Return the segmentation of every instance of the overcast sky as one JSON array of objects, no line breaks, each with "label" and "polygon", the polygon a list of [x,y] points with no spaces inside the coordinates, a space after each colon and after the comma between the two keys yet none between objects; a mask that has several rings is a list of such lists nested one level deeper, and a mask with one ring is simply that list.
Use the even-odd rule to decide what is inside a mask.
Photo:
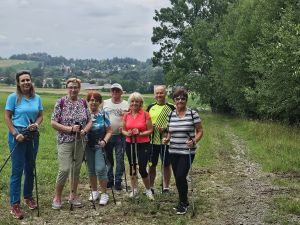
[{"label": "overcast sky", "polygon": [[63,56],[67,58],[85,59],[90,58],[103,59],[115,57],[129,57],[136,58],[143,61],[151,57],[153,50],[158,48],[151,44],[152,29],[155,24],[153,18],[154,14],[154,10],[169,6],[169,0],[0,0],[0,57],[8,57],[14,54],[40,52],[45,52],[53,56]]}]

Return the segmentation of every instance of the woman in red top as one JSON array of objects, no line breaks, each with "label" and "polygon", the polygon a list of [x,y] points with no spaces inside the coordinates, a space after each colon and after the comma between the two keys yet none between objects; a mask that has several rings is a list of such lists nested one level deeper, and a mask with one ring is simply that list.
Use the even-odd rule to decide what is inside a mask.
[{"label": "woman in red top", "polygon": [[130,168],[130,172],[132,191],[130,194],[130,197],[135,197],[138,192],[137,188],[138,186],[136,168],[138,163],[138,168],[144,184],[146,189],[146,195],[150,200],[154,200],[154,198],[150,188],[150,183],[149,176],[147,172],[147,163],[149,159],[150,153],[150,140],[149,135],[153,132],[153,128],[151,120],[149,113],[143,110],[143,98],[141,94],[137,92],[133,92],[129,97],[128,101],[130,105],[129,112],[124,114],[122,125],[122,132],[126,137],[126,154],[129,162]]}]

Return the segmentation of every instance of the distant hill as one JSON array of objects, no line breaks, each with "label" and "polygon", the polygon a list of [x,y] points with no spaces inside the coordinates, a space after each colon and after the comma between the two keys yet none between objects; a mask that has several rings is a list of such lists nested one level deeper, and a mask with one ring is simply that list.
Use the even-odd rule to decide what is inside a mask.
[{"label": "distant hill", "polygon": [[[145,62],[143,62],[133,58],[120,58],[116,57],[111,59],[105,59],[101,60],[93,59],[68,59],[62,56],[52,56],[46,53],[34,53],[30,54],[23,54],[13,55],[8,59],[0,59],[0,82],[10,85],[15,83],[14,76],[17,71],[23,69],[31,70],[36,87],[60,87],[64,80],[70,77],[75,77],[79,78],[84,82],[95,84],[100,86],[109,83],[113,83],[117,82],[123,85],[124,89],[128,92],[138,91],[142,93],[153,93],[153,86],[159,84],[164,84],[164,76],[162,68],[158,67],[153,67],[152,61],[149,59]],[[54,80],[48,79],[53,78]]]}]

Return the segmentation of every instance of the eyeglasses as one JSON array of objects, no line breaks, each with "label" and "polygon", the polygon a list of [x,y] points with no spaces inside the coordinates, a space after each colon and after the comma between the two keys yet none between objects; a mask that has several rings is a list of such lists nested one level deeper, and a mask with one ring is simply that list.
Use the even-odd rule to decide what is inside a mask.
[{"label": "eyeglasses", "polygon": [[181,101],[180,100],[182,101],[186,101],[187,99],[185,97],[181,96],[173,98],[177,101]]},{"label": "eyeglasses", "polygon": [[66,87],[70,90],[78,90],[80,88],[76,86],[68,86],[70,87]]},{"label": "eyeglasses", "polygon": [[89,102],[100,102],[96,99],[90,99]]}]

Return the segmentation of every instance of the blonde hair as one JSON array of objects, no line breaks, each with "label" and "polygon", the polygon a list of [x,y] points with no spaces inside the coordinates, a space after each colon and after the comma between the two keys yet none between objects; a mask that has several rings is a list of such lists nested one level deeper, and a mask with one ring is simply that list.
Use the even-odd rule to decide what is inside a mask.
[{"label": "blonde hair", "polygon": [[139,92],[134,92],[131,94],[130,95],[128,99],[129,104],[132,100],[137,100],[141,102],[141,104],[140,108],[142,108],[144,101],[143,97],[142,96]]},{"label": "blonde hair", "polygon": [[77,83],[79,88],[81,88],[81,80],[77,78],[69,78],[66,82],[66,89],[68,86],[68,84],[72,82],[73,83]]}]

